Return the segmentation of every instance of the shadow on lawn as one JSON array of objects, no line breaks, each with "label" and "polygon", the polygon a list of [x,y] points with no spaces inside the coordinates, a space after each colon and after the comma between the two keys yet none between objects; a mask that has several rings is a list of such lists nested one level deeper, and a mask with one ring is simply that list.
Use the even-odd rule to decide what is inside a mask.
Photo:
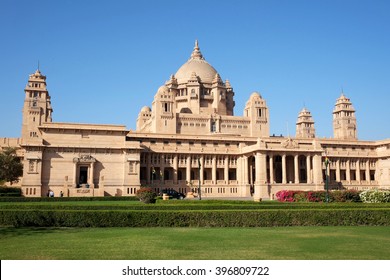
[{"label": "shadow on lawn", "polygon": [[27,227],[23,228],[23,227],[19,228],[11,227],[1,227],[0,230],[0,235],[2,238],[11,237],[21,236],[44,235],[61,232],[68,230],[70,229],[65,228],[60,228],[40,227]]}]

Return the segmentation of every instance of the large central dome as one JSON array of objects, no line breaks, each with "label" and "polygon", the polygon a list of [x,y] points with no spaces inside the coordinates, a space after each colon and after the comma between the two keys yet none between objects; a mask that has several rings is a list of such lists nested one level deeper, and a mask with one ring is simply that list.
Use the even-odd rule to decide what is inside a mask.
[{"label": "large central dome", "polygon": [[196,41],[195,46],[190,58],[186,63],[182,65],[176,73],[175,77],[180,85],[182,83],[187,83],[191,77],[193,72],[200,78],[201,82],[206,83],[211,83],[216,76],[217,72],[203,57],[201,53],[198,45],[198,41]]}]

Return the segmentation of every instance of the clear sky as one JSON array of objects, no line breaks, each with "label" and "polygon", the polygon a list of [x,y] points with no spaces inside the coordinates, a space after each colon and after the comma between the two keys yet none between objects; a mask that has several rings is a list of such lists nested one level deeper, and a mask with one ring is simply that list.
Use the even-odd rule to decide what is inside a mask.
[{"label": "clear sky", "polygon": [[41,71],[46,77],[54,111],[53,122],[121,124],[134,131],[138,113],[143,106],[150,106],[157,90],[190,56],[196,39],[205,58],[220,74],[223,80],[229,79],[235,92],[235,115],[242,115],[245,104],[253,90],[260,92],[270,109],[270,133],[295,135],[295,123],[299,112],[304,106],[312,112],[318,137],[332,137],[332,109],[343,88],[345,95],[351,99],[356,110],[359,140],[378,140],[390,137],[390,1],[369,0],[365,1],[331,1],[234,0],[214,1],[209,0],[119,1],[114,0],[106,1],[56,1],[44,0],[34,1],[0,0],[0,94],[1,98],[0,137],[20,137],[24,91],[29,75],[36,71],[39,60]]}]

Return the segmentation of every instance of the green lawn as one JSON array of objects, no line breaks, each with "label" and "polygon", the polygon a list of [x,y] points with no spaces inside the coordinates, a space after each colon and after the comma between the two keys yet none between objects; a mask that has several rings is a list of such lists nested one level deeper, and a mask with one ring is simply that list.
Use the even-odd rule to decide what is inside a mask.
[{"label": "green lawn", "polygon": [[88,259],[92,260],[107,259],[126,259],[130,260],[145,259],[175,259],[179,260],[194,259],[202,260],[213,259],[273,259],[277,260],[290,259],[304,260],[309,259],[319,260],[328,259],[356,259],[369,260],[390,259],[390,227],[370,227],[290,227],[268,228],[4,228],[0,228],[0,259],[16,260],[21,259],[45,260],[56,259],[64,260],[71,259]]}]

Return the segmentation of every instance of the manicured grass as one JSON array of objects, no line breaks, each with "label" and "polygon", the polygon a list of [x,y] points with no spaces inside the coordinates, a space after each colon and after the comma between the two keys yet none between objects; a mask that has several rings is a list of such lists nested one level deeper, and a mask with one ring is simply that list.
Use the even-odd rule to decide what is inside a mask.
[{"label": "manicured grass", "polygon": [[88,259],[92,260],[105,259],[127,259],[131,260],[144,259],[175,259],[179,260],[194,259],[204,260],[211,259],[274,259],[278,260],[289,259],[305,260],[310,259],[320,260],[331,259],[360,259],[364,260],[379,259],[390,260],[390,227],[280,227],[278,228],[0,228],[0,259],[24,259],[43,260],[58,259],[62,260],[73,259]]}]

